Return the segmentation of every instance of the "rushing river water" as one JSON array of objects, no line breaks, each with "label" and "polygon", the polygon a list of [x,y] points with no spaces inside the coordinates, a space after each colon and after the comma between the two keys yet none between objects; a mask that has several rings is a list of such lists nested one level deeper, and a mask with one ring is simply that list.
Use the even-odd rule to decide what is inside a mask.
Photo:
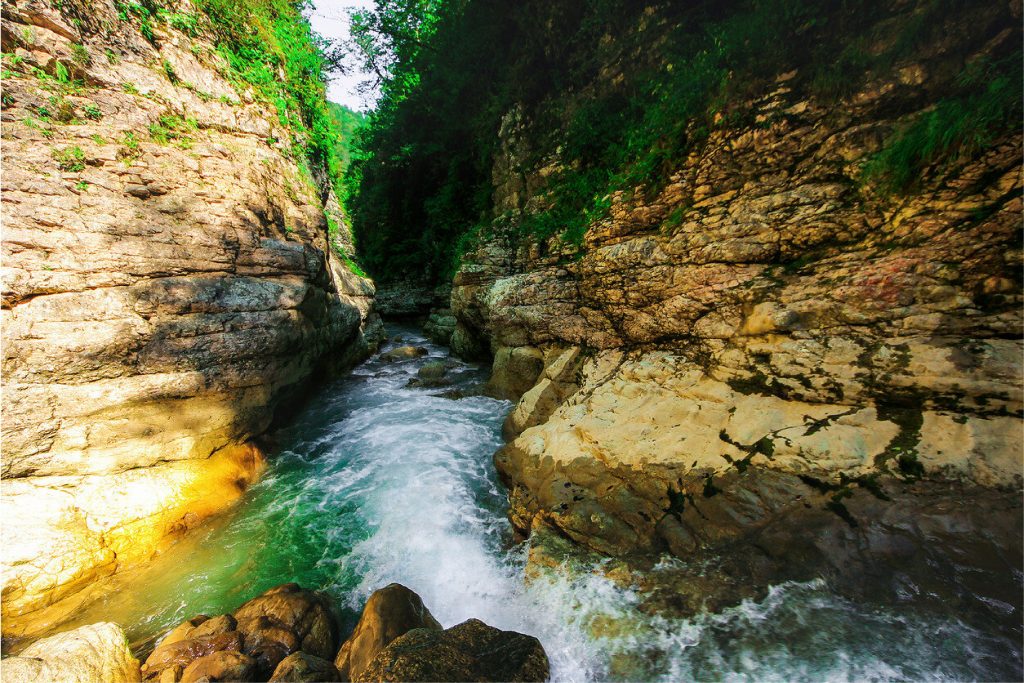
[{"label": "rushing river water", "polygon": [[[332,594],[350,628],[369,593],[390,582],[399,582],[418,592],[437,619],[447,627],[474,616],[492,625],[535,635],[544,643],[556,681],[601,680],[628,671],[632,677],[667,680],[1007,680],[1019,675],[1020,649],[1016,643],[979,632],[956,620],[858,606],[831,594],[821,582],[776,585],[765,599],[691,619],[652,618],[637,610],[638,596],[593,573],[525,583],[523,549],[511,546],[503,491],[497,480],[490,457],[501,444],[500,425],[511,404],[479,396],[454,400],[437,395],[443,390],[405,387],[425,361],[448,359],[447,350],[431,345],[412,329],[391,327],[391,334],[429,349],[428,357],[390,364],[375,358],[321,391],[287,428],[276,435],[279,447],[264,478],[232,513],[175,545],[144,570],[125,576],[119,590],[84,611],[78,623],[112,619],[124,625],[137,645],[196,613],[224,614],[269,587],[288,581]],[[469,387],[485,379],[480,369],[452,362],[456,386]]]}]

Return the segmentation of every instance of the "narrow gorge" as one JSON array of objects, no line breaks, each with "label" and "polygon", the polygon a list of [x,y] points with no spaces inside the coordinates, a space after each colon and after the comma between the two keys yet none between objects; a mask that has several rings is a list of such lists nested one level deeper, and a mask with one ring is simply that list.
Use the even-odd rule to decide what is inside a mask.
[{"label": "narrow gorge", "polygon": [[[3,238],[2,675],[3,681],[428,680],[1018,680],[1023,676],[1024,398],[1021,3],[972,0],[665,2],[375,0],[345,13],[332,3],[282,0],[3,0]],[[330,74],[368,74],[372,108],[364,116],[328,102]],[[340,44],[311,31],[323,14],[346,17]]]}]

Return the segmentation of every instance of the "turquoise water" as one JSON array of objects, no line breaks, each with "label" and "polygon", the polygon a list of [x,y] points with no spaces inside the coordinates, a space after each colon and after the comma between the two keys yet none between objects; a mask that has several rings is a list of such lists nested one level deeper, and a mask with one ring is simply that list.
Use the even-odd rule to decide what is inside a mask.
[{"label": "turquoise water", "polygon": [[[197,613],[225,613],[269,587],[289,581],[332,594],[348,629],[369,593],[390,582],[401,582],[416,591],[445,627],[474,616],[498,627],[537,635],[550,656],[555,681],[580,681],[619,678],[673,680],[1007,680],[1019,677],[1020,646],[950,619],[855,605],[832,594],[822,582],[780,584],[765,599],[688,620],[651,616],[639,611],[639,597],[592,572],[566,573],[525,583],[523,548],[512,546],[502,487],[498,484],[490,456],[501,444],[500,425],[511,404],[483,397],[452,400],[437,395],[440,391],[405,387],[424,361],[448,359],[447,350],[431,345],[414,330],[392,327],[391,334],[429,349],[428,357],[389,365],[373,358],[349,376],[322,389],[286,429],[280,431],[267,474],[236,509],[174,546],[144,570],[123,577],[117,590],[79,615],[78,624],[108,619],[121,623],[141,650],[158,634]],[[480,369],[452,361],[457,386],[469,387],[485,379]]]}]

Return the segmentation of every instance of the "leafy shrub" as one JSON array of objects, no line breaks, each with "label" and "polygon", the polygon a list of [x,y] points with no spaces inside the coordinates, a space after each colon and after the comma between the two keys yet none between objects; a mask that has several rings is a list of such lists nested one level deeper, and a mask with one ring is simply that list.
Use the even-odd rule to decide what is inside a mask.
[{"label": "leafy shrub", "polygon": [[68,172],[79,172],[85,169],[85,155],[83,150],[78,145],[57,150],[53,150],[51,154],[57,165],[60,170]]},{"label": "leafy shrub", "polygon": [[82,44],[72,44],[72,58],[78,65],[86,66],[91,63],[91,58],[87,49]]},{"label": "leafy shrub", "polygon": [[191,139],[187,134],[198,129],[198,124],[194,118],[181,116],[173,113],[168,113],[160,116],[157,122],[149,125],[149,133],[153,141],[159,144],[167,144],[174,142],[179,145],[191,145]]}]

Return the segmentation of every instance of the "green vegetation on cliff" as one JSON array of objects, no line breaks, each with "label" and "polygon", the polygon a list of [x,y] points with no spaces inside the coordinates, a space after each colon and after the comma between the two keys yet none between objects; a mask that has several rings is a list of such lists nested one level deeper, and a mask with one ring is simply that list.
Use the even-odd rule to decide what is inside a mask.
[{"label": "green vegetation on cliff", "polygon": [[382,98],[361,138],[361,150],[349,176],[349,206],[363,261],[379,281],[414,276],[431,282],[449,277],[474,236],[487,231],[495,219],[491,179],[503,117],[519,109],[524,127],[517,162],[527,169],[553,164],[544,187],[521,188],[519,210],[502,221],[518,236],[544,245],[554,235],[570,246],[580,242],[588,226],[605,213],[611,191],[657,190],[716,127],[772,125],[752,118],[749,102],[770,92],[776,79],[789,72],[787,85],[840,110],[844,99],[915,59],[934,60],[939,70],[929,87],[906,99],[904,113],[925,112],[897,131],[867,164],[863,176],[869,191],[907,192],[926,169],[976,152],[1020,123],[1020,44],[1012,40],[981,64],[968,59],[997,30],[971,18],[982,0],[927,0],[898,4],[863,1],[741,0],[655,5],[589,0],[503,2],[499,0],[378,0],[375,12],[361,14],[356,37],[366,62],[382,79]]},{"label": "green vegetation on cliff", "polygon": [[[348,147],[341,136],[354,130],[350,117],[333,109],[326,99],[325,71],[337,58],[326,41],[312,31],[303,13],[308,3],[302,0],[193,0],[193,10],[184,11],[181,5],[159,0],[138,0],[117,3],[121,20],[135,22],[146,39],[154,43],[160,40],[155,28],[163,23],[196,38],[206,30],[214,35],[216,51],[229,67],[227,75],[240,92],[247,91],[274,108],[280,123],[291,131],[293,155],[307,159],[314,176],[324,173],[336,190],[341,191],[341,177],[348,160]],[[166,61],[163,68],[173,83],[178,77]]]}]

